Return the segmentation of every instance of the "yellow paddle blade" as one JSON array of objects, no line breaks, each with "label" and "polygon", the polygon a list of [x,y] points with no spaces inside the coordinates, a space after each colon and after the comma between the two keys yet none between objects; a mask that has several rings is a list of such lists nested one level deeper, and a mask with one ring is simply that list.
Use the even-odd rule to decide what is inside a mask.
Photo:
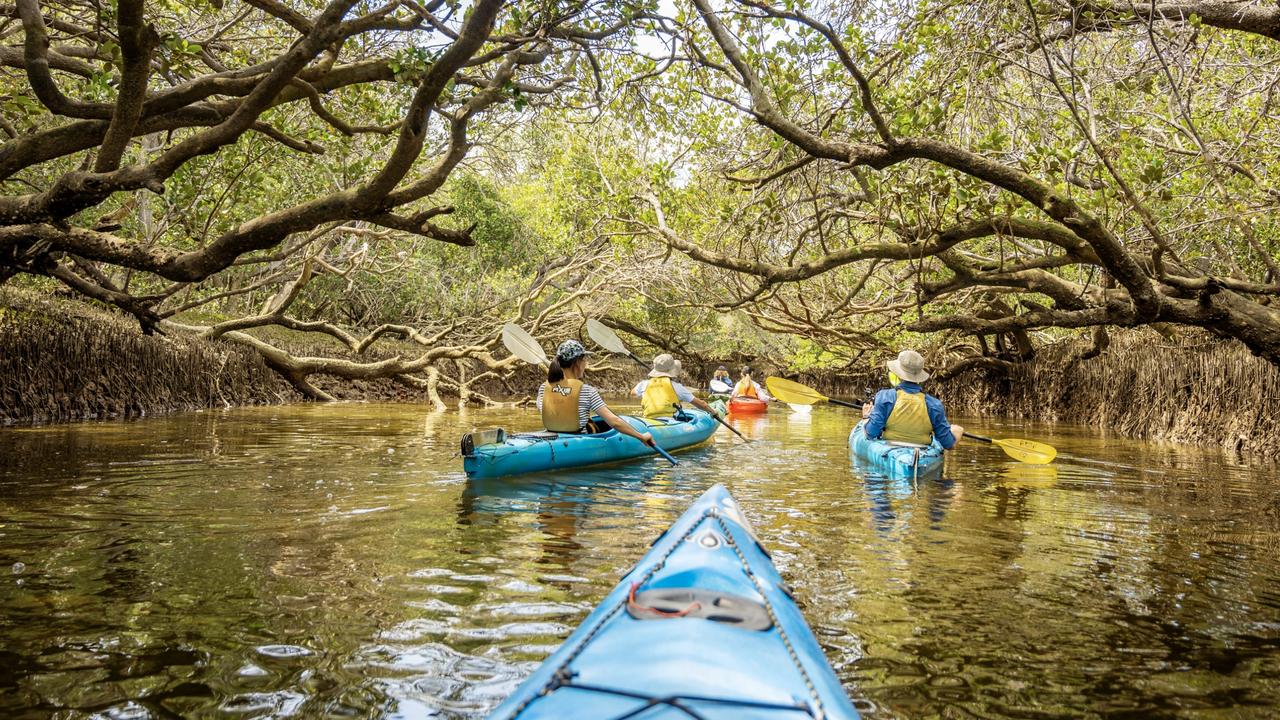
[{"label": "yellow paddle blade", "polygon": [[1057,453],[1056,449],[1046,444],[1023,439],[993,439],[992,442],[1000,447],[1011,457],[1022,462],[1033,464],[1046,464],[1052,462]]},{"label": "yellow paddle blade", "polygon": [[766,378],[766,386],[772,396],[786,403],[800,405],[809,405],[819,402],[827,401],[829,399],[817,391],[800,383],[782,378],[770,376]]}]

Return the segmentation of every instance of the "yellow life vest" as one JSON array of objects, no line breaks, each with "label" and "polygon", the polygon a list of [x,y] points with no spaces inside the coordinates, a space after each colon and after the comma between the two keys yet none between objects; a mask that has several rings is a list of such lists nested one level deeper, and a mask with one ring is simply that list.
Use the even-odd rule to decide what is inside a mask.
[{"label": "yellow life vest", "polygon": [[644,417],[653,418],[672,415],[674,411],[673,404],[680,402],[679,398],[673,386],[672,379],[665,377],[656,377],[648,380],[642,399],[642,409]]},{"label": "yellow life vest", "polygon": [[578,433],[581,429],[578,409],[580,393],[584,383],[580,380],[566,378],[556,383],[546,383],[542,401],[542,418],[545,427],[548,431]]},{"label": "yellow life vest", "polygon": [[898,388],[894,405],[881,436],[883,440],[928,445],[933,439],[932,423],[929,419],[924,392],[910,393]]},{"label": "yellow life vest", "polygon": [[732,395],[735,397],[743,397],[758,398],[754,382],[744,378],[735,385]]}]

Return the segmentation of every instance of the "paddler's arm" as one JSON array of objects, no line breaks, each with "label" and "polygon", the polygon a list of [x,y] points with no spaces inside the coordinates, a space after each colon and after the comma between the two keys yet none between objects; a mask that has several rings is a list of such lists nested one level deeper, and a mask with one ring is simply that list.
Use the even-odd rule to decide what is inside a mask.
[{"label": "paddler's arm", "polygon": [[926,407],[933,430],[934,437],[938,440],[944,449],[950,450],[963,438],[964,430],[962,426],[952,424],[947,420],[942,402],[931,395],[926,395]]},{"label": "paddler's arm", "polygon": [[595,411],[613,428],[623,434],[628,435],[639,440],[647,445],[653,445],[653,440],[651,433],[640,433],[633,428],[630,423],[613,412],[606,406],[602,405]]},{"label": "paddler's arm", "polygon": [[694,406],[710,414],[715,417],[720,417],[719,413],[707,403],[701,399],[695,396],[691,401]]},{"label": "paddler's arm", "polygon": [[864,429],[868,438],[877,439],[882,435],[886,424],[896,402],[897,395],[894,389],[890,388],[881,390],[877,393],[869,411],[863,406],[866,413],[867,423]]},{"label": "paddler's arm", "polygon": [[673,382],[673,388],[676,392],[678,398],[683,402],[690,402],[696,407],[710,414],[714,417],[719,417],[719,413],[714,410],[710,405],[698,397],[689,389],[681,384]]}]

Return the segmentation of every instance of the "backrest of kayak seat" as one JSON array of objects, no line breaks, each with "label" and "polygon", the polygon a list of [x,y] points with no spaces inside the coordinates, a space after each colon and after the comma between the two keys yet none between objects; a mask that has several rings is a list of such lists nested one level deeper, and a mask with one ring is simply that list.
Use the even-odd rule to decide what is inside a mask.
[{"label": "backrest of kayak seat", "polygon": [[461,451],[463,456],[471,456],[476,447],[492,444],[501,444],[505,439],[505,431],[499,427],[493,427],[475,431],[463,435],[461,443]]},{"label": "backrest of kayak seat", "polygon": [[629,616],[637,620],[668,620],[678,618],[698,618],[732,625],[749,631],[766,631],[774,626],[764,604],[743,596],[696,588],[660,588],[638,592],[627,608]]}]

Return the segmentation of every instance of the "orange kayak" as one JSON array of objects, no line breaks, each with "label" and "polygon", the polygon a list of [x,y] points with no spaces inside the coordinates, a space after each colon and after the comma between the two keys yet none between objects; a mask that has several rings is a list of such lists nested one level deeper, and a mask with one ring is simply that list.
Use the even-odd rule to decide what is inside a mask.
[{"label": "orange kayak", "polygon": [[767,412],[768,405],[765,401],[754,398],[746,397],[735,397],[730,400],[728,404],[728,409],[731,414],[758,414]]}]

